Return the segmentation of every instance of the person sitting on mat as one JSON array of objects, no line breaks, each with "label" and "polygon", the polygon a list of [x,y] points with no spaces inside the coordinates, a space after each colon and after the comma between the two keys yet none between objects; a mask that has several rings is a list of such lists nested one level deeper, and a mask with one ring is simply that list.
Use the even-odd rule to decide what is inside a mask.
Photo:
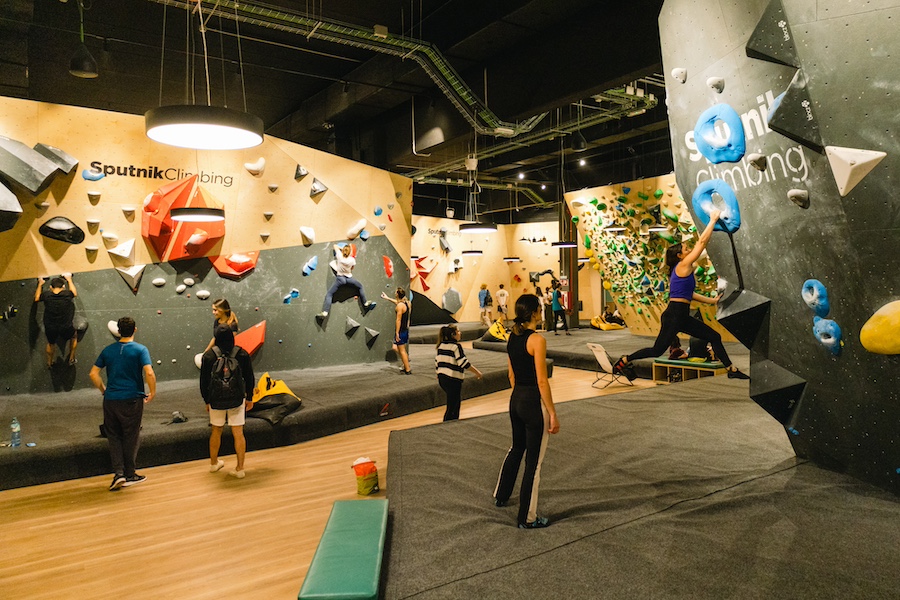
[{"label": "person sitting on mat", "polygon": [[654,345],[621,357],[613,367],[614,373],[626,375],[631,381],[636,378],[631,362],[640,358],[658,357],[664,353],[678,333],[685,333],[711,343],[719,360],[726,366],[728,378],[749,379],[749,376],[738,370],[732,363],[722,343],[721,335],[708,325],[690,316],[690,306],[692,300],[708,304],[716,304],[719,300],[719,296],[711,298],[697,294],[695,290],[694,263],[698,260],[708,244],[721,211],[713,208],[709,215],[709,222],[692,249],[687,249],[682,242],[667,248],[665,263],[670,270],[670,297],[668,306],[660,317],[660,329]]},{"label": "person sitting on mat", "polygon": [[443,421],[455,420],[459,418],[461,403],[461,391],[466,369],[472,371],[478,380],[482,379],[482,373],[473,365],[468,360],[459,342],[462,334],[456,325],[447,325],[440,328],[439,339],[436,349],[435,364],[438,382],[447,397],[446,408]]},{"label": "person sitting on mat", "polygon": [[535,327],[542,317],[538,297],[531,294],[524,294],[516,300],[514,326],[507,346],[509,379],[512,389],[509,407],[512,430],[512,444],[503,463],[494,493],[495,506],[505,507],[512,493],[523,455],[525,459],[525,468],[520,489],[517,523],[519,528],[532,529],[548,527],[549,519],[537,516],[538,484],[540,480],[541,465],[548,441],[548,434],[558,433],[560,427],[552,397],[547,371],[546,356],[546,339],[541,335],[533,335]]}]

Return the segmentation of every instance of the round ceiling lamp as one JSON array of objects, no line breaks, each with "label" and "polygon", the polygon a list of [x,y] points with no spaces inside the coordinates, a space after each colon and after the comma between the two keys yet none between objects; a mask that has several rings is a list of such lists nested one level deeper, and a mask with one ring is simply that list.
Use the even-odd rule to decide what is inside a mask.
[{"label": "round ceiling lamp", "polygon": [[170,105],[151,109],[145,115],[146,135],[155,141],[177,147],[204,150],[233,150],[253,147],[263,143],[263,121],[255,115],[228,108],[204,105]]}]

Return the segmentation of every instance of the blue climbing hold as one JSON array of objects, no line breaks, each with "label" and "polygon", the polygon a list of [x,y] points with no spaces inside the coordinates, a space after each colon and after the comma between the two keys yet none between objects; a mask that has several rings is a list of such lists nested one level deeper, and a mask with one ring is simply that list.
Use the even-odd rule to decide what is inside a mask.
[{"label": "blue climbing hold", "polygon": [[376,206],[374,210],[374,214],[375,216],[379,216],[381,215],[383,211],[381,207],[380,206]]},{"label": "blue climbing hold", "polygon": [[314,256],[309,259],[303,267],[302,272],[303,276],[308,276],[317,268],[318,260],[318,256]]},{"label": "blue climbing hold", "polygon": [[826,287],[819,280],[813,279],[809,279],[804,282],[801,292],[801,296],[808,307],[814,311],[816,316],[823,318],[827,317],[830,311],[830,304]]},{"label": "blue climbing hold", "polygon": [[623,187],[622,190],[624,192],[622,193],[626,195],[630,193],[631,189],[630,187]]},{"label": "blue climbing hold", "polygon": [[82,176],[84,180],[91,181],[97,181],[105,177],[105,174],[102,172],[93,171],[85,168],[82,172]]},{"label": "blue climbing hold", "polygon": [[292,298],[291,294],[287,294],[283,299],[283,303],[288,305],[291,304]]},{"label": "blue climbing hold", "polygon": [[[694,138],[698,151],[708,160],[715,165],[724,162],[739,162],[743,157],[746,150],[745,132],[739,115],[734,108],[727,104],[717,104],[704,111],[698,119],[694,129]],[[726,125],[728,137],[723,139],[717,132],[715,126],[720,121]]]},{"label": "blue climbing hold", "polygon": [[362,229],[364,230],[361,230],[358,237],[364,241],[368,240],[370,236],[370,234],[366,229]]},{"label": "blue climbing hold", "polygon": [[741,224],[740,210],[736,194],[729,184],[720,179],[710,179],[702,182],[695,190],[691,200],[693,208],[705,228],[709,221],[709,214],[714,207],[712,197],[714,193],[719,195],[723,200],[725,205],[721,210],[721,214],[713,230],[720,231],[725,231],[730,234],[737,232]]},{"label": "blue climbing hold", "polygon": [[840,354],[842,345],[842,332],[840,327],[835,321],[818,317],[814,317],[813,332],[815,336],[823,346],[830,350],[832,354],[836,356]]}]

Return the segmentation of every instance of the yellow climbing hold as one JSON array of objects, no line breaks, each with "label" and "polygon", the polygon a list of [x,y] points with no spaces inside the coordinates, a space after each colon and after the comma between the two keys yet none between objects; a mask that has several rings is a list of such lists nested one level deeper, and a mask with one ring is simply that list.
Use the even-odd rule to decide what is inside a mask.
[{"label": "yellow climbing hold", "polygon": [[900,354],[900,301],[894,301],[883,306],[870,317],[860,331],[860,341],[865,349],[872,353],[890,355]]}]

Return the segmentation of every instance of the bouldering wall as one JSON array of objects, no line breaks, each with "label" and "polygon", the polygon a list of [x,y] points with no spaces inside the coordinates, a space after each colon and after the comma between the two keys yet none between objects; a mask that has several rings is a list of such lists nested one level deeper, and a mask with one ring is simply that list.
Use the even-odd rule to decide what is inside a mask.
[{"label": "bouldering wall", "polygon": [[[454,320],[462,322],[478,322],[480,318],[478,295],[482,283],[487,284],[493,296],[500,283],[510,292],[510,308],[521,293],[534,293],[535,283],[529,280],[530,272],[552,271],[557,277],[559,273],[559,251],[549,245],[558,238],[556,222],[527,223],[512,225],[499,225],[496,234],[469,234],[459,232],[460,220],[418,216],[413,218],[414,232],[411,239],[411,288],[414,294],[424,294],[439,307],[445,307],[445,296],[449,289],[459,293],[459,308],[455,311],[448,311]],[[549,284],[551,276],[548,272],[537,285]],[[463,254],[473,250],[481,250],[482,255]],[[519,261],[507,263],[504,258],[518,257]],[[494,317],[497,317],[495,300]]]},{"label": "bouldering wall", "polygon": [[[607,290],[632,334],[656,337],[659,330],[659,320],[668,303],[668,270],[665,266],[665,252],[670,244],[697,239],[698,233],[689,210],[677,187],[673,174],[565,193],[565,198],[578,232],[579,256],[588,259],[579,281],[600,280],[603,289]],[[695,274],[699,293],[713,297],[717,292],[718,279],[712,260],[704,254],[698,262]],[[721,333],[726,341],[736,341],[715,319],[715,306],[703,304],[696,306],[705,322]],[[600,315],[599,308],[589,318]]]},{"label": "bouldering wall", "polygon": [[900,7],[899,1],[866,2],[786,0],[735,2],[712,0],[666,0],[659,18],[677,182],[701,222],[714,204],[724,211],[709,248],[719,274],[731,283],[719,310],[719,320],[751,350],[750,396],[783,424],[797,454],[900,493],[900,390],[896,382],[900,367],[900,291],[898,287],[900,223],[896,186],[900,175],[897,103]]},{"label": "bouldering wall", "polygon": [[[193,356],[204,349],[212,334],[211,301],[227,297],[247,335],[266,334],[253,359],[258,372],[384,360],[390,349],[393,318],[392,305],[378,297],[408,283],[412,184],[409,179],[270,137],[254,149],[230,152],[194,151],[163,146],[145,138],[144,118],[0,97],[0,170],[5,200],[0,213],[0,305],[4,306],[0,335],[9,349],[0,359],[0,393],[30,393],[90,386],[87,374],[99,351],[113,340],[106,323],[129,313],[138,322],[138,340],[149,347],[160,380],[197,377]],[[32,304],[37,277],[74,272],[77,316],[89,324],[78,347],[79,364],[46,369],[40,305]],[[377,307],[366,311],[347,285],[338,290],[328,318],[315,318],[336,276],[331,267],[335,244],[351,244],[357,263],[353,273]],[[225,221],[215,223],[178,223],[171,218],[178,208],[223,209]],[[55,171],[34,154],[49,155]]]}]

